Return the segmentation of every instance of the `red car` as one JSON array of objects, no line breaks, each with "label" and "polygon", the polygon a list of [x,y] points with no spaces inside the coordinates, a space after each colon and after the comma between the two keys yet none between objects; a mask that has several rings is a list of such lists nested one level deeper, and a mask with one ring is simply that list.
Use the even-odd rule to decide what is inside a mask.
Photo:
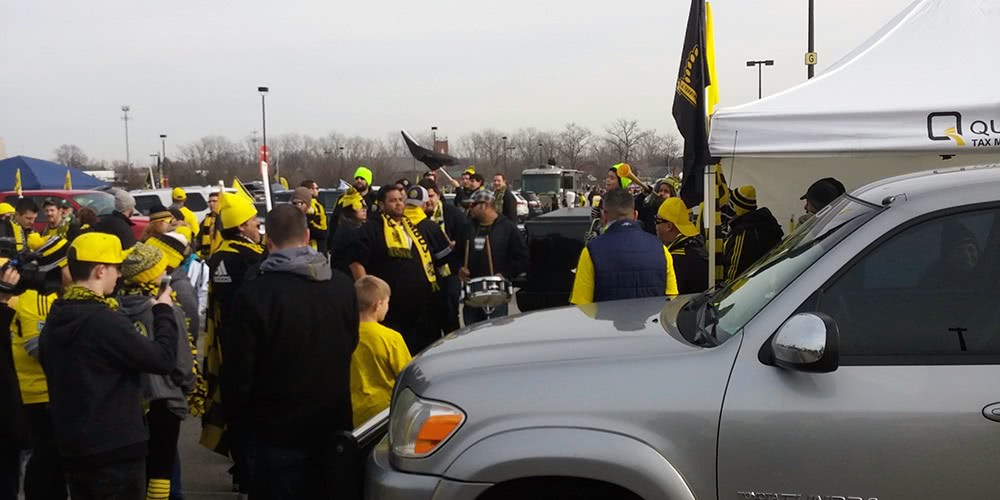
[{"label": "red car", "polygon": [[[27,190],[22,192],[24,198],[31,199],[38,208],[39,212],[34,225],[35,231],[44,232],[48,224],[43,207],[45,200],[49,198],[67,199],[76,211],[84,207],[88,207],[94,210],[100,218],[110,214],[114,209],[114,196],[103,191],[87,190]],[[139,238],[144,228],[149,222],[149,218],[144,216],[134,216],[130,218],[134,224],[132,228],[136,238]],[[0,192],[0,200],[15,206],[19,198],[17,193],[12,191]]]}]

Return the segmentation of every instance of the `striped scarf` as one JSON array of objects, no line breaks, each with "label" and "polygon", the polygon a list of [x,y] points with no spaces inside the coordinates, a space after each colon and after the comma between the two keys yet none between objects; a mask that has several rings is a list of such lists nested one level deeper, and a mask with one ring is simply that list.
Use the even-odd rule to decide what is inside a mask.
[{"label": "striped scarf", "polygon": [[71,284],[66,290],[62,297],[64,300],[83,301],[96,301],[104,304],[112,310],[119,310],[119,303],[114,298],[102,296],[83,286],[75,284]]}]

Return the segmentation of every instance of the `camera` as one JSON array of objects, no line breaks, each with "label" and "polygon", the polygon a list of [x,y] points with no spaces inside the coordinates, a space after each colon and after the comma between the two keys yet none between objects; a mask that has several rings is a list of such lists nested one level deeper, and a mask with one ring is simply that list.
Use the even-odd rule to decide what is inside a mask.
[{"label": "camera", "polygon": [[18,295],[29,289],[37,291],[42,295],[46,295],[58,292],[62,287],[62,265],[66,258],[67,242],[59,236],[52,236],[36,249],[25,249],[17,252],[15,242],[4,241],[11,238],[0,238],[0,256],[12,255],[9,260],[0,267],[0,274],[10,268],[17,270],[20,275],[19,281],[15,284],[0,282],[0,292]]}]

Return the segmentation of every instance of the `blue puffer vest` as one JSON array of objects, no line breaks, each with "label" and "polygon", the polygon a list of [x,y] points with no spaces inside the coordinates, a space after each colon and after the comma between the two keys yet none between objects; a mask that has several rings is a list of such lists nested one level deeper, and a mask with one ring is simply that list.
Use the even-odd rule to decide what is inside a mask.
[{"label": "blue puffer vest", "polygon": [[594,295],[594,302],[647,297],[664,296],[666,287],[666,263],[663,244],[657,237],[645,232],[636,220],[621,220],[611,224],[605,232],[590,242],[588,247],[594,267],[595,280]]}]

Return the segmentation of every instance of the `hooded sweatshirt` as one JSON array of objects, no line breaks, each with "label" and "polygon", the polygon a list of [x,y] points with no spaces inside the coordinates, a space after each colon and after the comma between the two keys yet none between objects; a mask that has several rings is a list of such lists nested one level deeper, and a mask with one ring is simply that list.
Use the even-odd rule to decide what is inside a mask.
[{"label": "hooded sweatshirt", "polygon": [[226,400],[225,412],[228,423],[247,427],[262,443],[291,447],[308,447],[318,442],[317,438],[353,428],[350,394],[350,359],[358,340],[359,319],[353,282],[341,273],[334,273],[323,255],[308,247],[275,250],[261,264],[258,272],[247,280],[235,297],[234,309],[241,312],[233,320],[233,331],[241,333],[228,338],[225,347],[226,367],[222,374],[222,390]]},{"label": "hooded sweatshirt", "polygon": [[[184,419],[188,411],[186,395],[194,386],[193,359],[186,333],[180,328],[177,337],[177,352],[175,368],[167,375],[142,374],[144,401],[166,400],[167,408],[180,419]],[[153,302],[151,297],[144,295],[126,295],[119,298],[120,311],[132,321],[136,333],[147,338],[154,327]],[[183,325],[187,322],[180,306],[174,306],[172,310],[176,324]]]},{"label": "hooded sweatshirt", "polygon": [[68,469],[96,468],[110,464],[137,459],[146,456],[148,435],[143,418],[141,378],[144,372],[166,375],[175,368],[178,328],[171,306],[159,304],[152,307],[153,331],[149,338],[137,335],[133,326],[125,316],[96,300],[71,300],[59,299],[53,305],[40,337],[39,355],[48,383],[52,421],[57,445]]},{"label": "hooded sweatshirt", "polygon": [[781,241],[784,236],[782,228],[768,208],[759,208],[735,218],[730,223],[730,229],[725,245],[726,279],[732,280],[768,252]]}]

